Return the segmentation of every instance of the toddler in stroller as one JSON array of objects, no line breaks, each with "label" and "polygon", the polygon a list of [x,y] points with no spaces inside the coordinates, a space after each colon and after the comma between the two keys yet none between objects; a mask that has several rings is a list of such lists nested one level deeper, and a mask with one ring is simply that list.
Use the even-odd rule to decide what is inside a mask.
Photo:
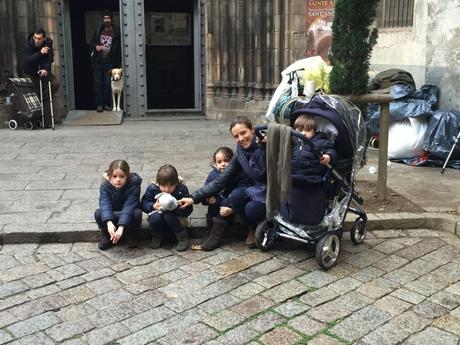
[{"label": "toddler in stroller", "polygon": [[[344,221],[348,211],[358,215],[351,229],[351,238],[354,243],[362,243],[365,237],[367,217],[361,206],[363,201],[354,190],[354,182],[355,168],[359,166],[364,151],[365,135],[365,128],[359,109],[335,96],[317,95],[308,102],[298,101],[290,118],[291,126],[295,124],[297,118],[306,114],[314,117],[318,127],[318,131],[325,134],[318,136],[323,140],[312,139],[297,131],[291,129],[291,136],[302,141],[302,145],[308,145],[310,153],[315,156],[320,167],[319,158],[326,152],[334,163],[334,169],[328,164],[330,177],[324,182],[315,184],[309,183],[314,193],[306,198],[304,190],[300,195],[296,195],[296,184],[303,180],[309,182],[305,176],[296,175],[297,168],[292,167],[292,202],[288,205],[282,203],[272,219],[268,219],[259,224],[255,234],[257,246],[264,251],[271,248],[279,236],[315,246],[315,254],[318,264],[325,269],[332,267],[337,261],[340,249],[340,242],[343,232]],[[311,174],[311,178],[322,179],[324,174]],[[267,127],[256,127],[256,134]],[[324,153],[314,144],[322,141],[320,147]],[[296,146],[294,145],[294,159],[296,152]]]}]

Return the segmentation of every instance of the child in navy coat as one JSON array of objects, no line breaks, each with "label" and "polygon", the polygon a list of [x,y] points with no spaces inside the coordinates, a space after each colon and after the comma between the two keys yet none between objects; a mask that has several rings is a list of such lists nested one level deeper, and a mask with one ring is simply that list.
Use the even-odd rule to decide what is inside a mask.
[{"label": "child in navy coat", "polygon": [[320,223],[325,213],[326,207],[326,195],[324,186],[325,176],[328,170],[327,165],[333,163],[336,159],[337,155],[332,143],[324,133],[317,131],[317,125],[314,117],[309,115],[301,115],[296,120],[294,124],[294,129],[301,132],[312,141],[315,146],[324,154],[320,157],[316,157],[311,150],[310,146],[301,139],[295,137],[293,145],[291,173],[292,173],[292,189],[291,202],[288,207],[286,204],[280,208],[281,214],[286,217],[292,222],[300,224],[315,225]]},{"label": "child in navy coat", "polygon": [[[207,220],[210,231],[205,236],[202,243],[199,245],[193,245],[191,249],[198,250],[212,251],[218,247],[223,236],[226,226],[232,221],[234,211],[231,206],[229,196],[233,190],[239,186],[249,185],[246,177],[241,172],[233,181],[215,196],[209,197],[203,204],[208,205]],[[213,156],[212,169],[207,178],[204,185],[207,185],[219,177],[227,166],[233,157],[233,151],[228,147],[220,147],[214,152]]]},{"label": "child in navy coat", "polygon": [[142,213],[139,208],[140,188],[142,180],[138,174],[130,172],[130,168],[128,164],[125,160],[116,160],[111,162],[108,169],[104,174],[104,180],[100,187],[99,207],[95,212],[94,216],[99,228],[102,232],[101,240],[98,247],[102,250],[107,249],[113,245],[118,243],[121,238],[126,238],[129,247],[135,247],[135,240],[141,224],[142,217]]},{"label": "child in navy coat", "polygon": [[155,249],[161,247],[162,240],[166,231],[172,231],[178,240],[177,251],[185,251],[188,247],[188,238],[187,231],[181,223],[179,218],[189,216],[193,210],[193,206],[182,208],[177,207],[173,210],[163,210],[158,199],[159,193],[168,193],[177,200],[181,199],[189,196],[189,192],[185,184],[183,184],[179,178],[177,171],[173,165],[162,165],[158,171],[155,179],[147,188],[141,200],[141,209],[149,215],[148,219],[150,231],[152,236],[151,247]]}]

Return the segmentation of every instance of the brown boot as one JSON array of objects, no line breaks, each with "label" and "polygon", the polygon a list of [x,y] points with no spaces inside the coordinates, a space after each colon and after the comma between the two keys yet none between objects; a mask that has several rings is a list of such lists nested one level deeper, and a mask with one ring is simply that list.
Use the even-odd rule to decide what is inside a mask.
[{"label": "brown boot", "polygon": [[201,249],[207,251],[211,251],[219,247],[222,238],[224,233],[225,227],[227,224],[227,222],[221,219],[215,217],[214,219],[213,217],[213,225],[211,229],[210,234],[206,240],[201,244]]}]

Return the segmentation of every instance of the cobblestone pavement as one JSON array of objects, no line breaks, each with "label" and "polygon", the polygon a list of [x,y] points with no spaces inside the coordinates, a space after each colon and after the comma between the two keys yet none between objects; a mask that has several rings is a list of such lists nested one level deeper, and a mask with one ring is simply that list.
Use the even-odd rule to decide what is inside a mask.
[{"label": "cobblestone pavement", "polygon": [[132,251],[122,246],[100,252],[95,243],[53,244],[13,244],[0,247],[0,344],[139,344],[304,344],[443,344],[459,344],[460,333],[460,239],[451,233],[419,229],[418,230],[373,231],[363,245],[355,246],[345,237],[338,265],[327,272],[319,270],[311,251],[303,247],[288,250],[288,243],[281,243],[271,252],[250,251],[239,241],[227,239],[223,247],[213,252],[175,252],[171,245],[163,249],[151,250],[144,245]]}]

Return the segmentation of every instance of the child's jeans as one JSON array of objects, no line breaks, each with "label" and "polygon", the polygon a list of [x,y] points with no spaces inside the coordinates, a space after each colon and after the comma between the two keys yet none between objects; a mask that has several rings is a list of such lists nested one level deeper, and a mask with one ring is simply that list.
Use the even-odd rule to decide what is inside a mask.
[{"label": "child's jeans", "polygon": [[[125,226],[122,238],[126,236],[127,237],[135,238],[139,231],[141,225],[142,217],[142,211],[136,207],[133,212],[133,216],[131,222]],[[106,222],[102,222],[101,215],[101,210],[97,209],[94,214],[94,217],[97,223],[100,230],[108,237],[110,237],[108,231]],[[120,211],[113,212],[114,218],[113,222],[116,227],[118,226],[118,222],[120,215]]]},{"label": "child's jeans", "polygon": [[152,234],[157,233],[163,232],[172,231],[176,234],[182,232],[184,228],[181,223],[178,216],[172,212],[154,212],[149,216],[148,221],[150,230]]},{"label": "child's jeans", "polygon": [[220,196],[216,196],[215,198],[216,200],[214,204],[210,204],[208,207],[207,216],[208,223],[211,224],[213,218],[217,218],[224,221],[229,222],[231,222],[233,218],[233,214],[232,214],[228,216],[224,217],[220,215],[220,208],[223,207],[227,207],[231,208],[230,201],[228,198]]}]

